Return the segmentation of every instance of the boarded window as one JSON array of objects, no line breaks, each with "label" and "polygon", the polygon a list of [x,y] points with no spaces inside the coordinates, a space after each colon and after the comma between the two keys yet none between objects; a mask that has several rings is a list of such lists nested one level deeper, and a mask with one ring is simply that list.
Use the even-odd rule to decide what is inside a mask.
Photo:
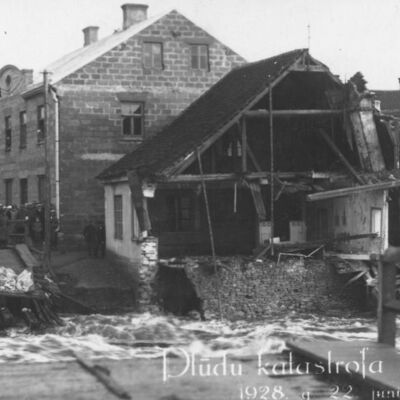
[{"label": "boarded window", "polygon": [[12,140],[12,133],[11,120],[11,116],[7,116],[6,118],[5,116],[5,151],[8,152],[11,150]]},{"label": "boarded window", "polygon": [[380,208],[371,208],[371,233],[375,233],[379,236],[381,236],[382,230],[382,209]]},{"label": "boarded window", "polygon": [[123,200],[122,195],[114,195],[114,238],[117,239],[123,239]]},{"label": "boarded window", "polygon": [[121,103],[122,128],[122,132],[124,136],[137,137],[142,137],[144,128],[144,107],[143,103]]},{"label": "boarded window", "polygon": [[45,175],[38,175],[38,201],[42,203],[45,201],[46,194],[45,181]]},{"label": "boarded window", "polygon": [[6,205],[11,205],[12,203],[12,186],[13,180],[11,179],[7,179],[4,181],[5,185],[5,199]]},{"label": "boarded window", "polygon": [[208,45],[203,45],[195,44],[191,45],[191,65],[192,69],[209,70],[209,56]]},{"label": "boarded window", "polygon": [[28,179],[24,178],[22,179],[20,179],[20,203],[23,204],[27,203],[28,201]]},{"label": "boarded window", "polygon": [[162,43],[152,43],[143,43],[143,64],[144,68],[148,68],[149,69],[153,68],[158,69],[163,69],[163,52]]},{"label": "boarded window", "polygon": [[20,131],[20,148],[26,148],[27,140],[27,124],[26,113],[25,111],[21,111],[19,115]]},{"label": "boarded window", "polygon": [[37,109],[37,140],[38,144],[43,143],[45,135],[45,114],[44,105],[40,105]]}]

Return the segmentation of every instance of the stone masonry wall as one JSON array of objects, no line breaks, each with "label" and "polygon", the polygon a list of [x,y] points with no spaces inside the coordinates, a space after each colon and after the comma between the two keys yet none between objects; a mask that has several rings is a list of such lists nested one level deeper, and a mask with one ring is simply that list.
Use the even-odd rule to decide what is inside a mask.
[{"label": "stone masonry wall", "polygon": [[[79,234],[82,230],[86,218],[91,215],[102,216],[104,209],[103,185],[95,179],[96,175],[125,154],[130,152],[143,140],[159,131],[208,88],[234,67],[245,62],[242,58],[177,12],[173,11],[136,35],[65,78],[55,85],[60,96],[60,180],[61,222],[63,231],[68,234]],[[145,130],[143,138],[130,138],[122,135],[120,93],[126,93],[130,100],[143,102],[145,109]],[[163,46],[163,69],[147,69],[143,67],[142,53],[143,43],[147,41],[152,42],[161,42]],[[190,59],[190,43],[208,43],[210,66],[209,70],[196,70],[191,68]]]},{"label": "stone masonry wall", "polygon": [[[327,264],[320,260],[309,260],[304,263],[298,259],[286,260],[279,265],[270,261],[250,261],[238,257],[218,258],[220,294],[224,318],[233,320],[242,319],[256,319],[266,317],[274,313],[291,312],[298,314],[318,312],[331,313],[337,312],[341,313],[362,308],[364,303],[364,292],[361,285],[353,284],[346,289],[342,288],[346,282],[346,277],[340,276]],[[213,271],[211,258],[185,259],[185,269],[188,277],[195,285],[198,295],[204,302],[205,314],[218,316],[217,278]]]}]

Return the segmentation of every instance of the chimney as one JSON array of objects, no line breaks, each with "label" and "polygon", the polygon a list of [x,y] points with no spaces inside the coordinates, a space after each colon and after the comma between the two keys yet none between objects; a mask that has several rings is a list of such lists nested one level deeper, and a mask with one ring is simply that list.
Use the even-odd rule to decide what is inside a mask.
[{"label": "chimney", "polygon": [[82,30],[84,35],[84,46],[87,46],[98,41],[98,33],[99,27],[95,26],[88,26]]},{"label": "chimney", "polygon": [[147,11],[148,5],[142,4],[138,4],[128,3],[130,4],[125,4],[121,6],[123,13],[123,28],[124,30],[128,28],[133,25],[143,21],[147,19]]}]

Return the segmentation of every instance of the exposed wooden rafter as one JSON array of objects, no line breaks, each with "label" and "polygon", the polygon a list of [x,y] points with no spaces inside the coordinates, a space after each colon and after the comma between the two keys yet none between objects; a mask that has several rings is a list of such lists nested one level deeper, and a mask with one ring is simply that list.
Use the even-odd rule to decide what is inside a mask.
[{"label": "exposed wooden rafter", "polygon": [[[339,109],[295,109],[293,110],[273,110],[271,114],[275,117],[285,117],[308,116],[320,116],[329,115],[327,116],[336,115],[343,115],[343,110]],[[262,110],[252,110],[244,112],[244,116],[248,118],[269,118],[270,114],[270,111],[261,109]]]}]

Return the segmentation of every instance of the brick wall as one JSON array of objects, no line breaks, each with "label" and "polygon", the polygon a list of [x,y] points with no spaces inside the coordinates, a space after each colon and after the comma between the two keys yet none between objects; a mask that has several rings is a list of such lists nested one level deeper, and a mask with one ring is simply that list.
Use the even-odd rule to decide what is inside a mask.
[{"label": "brick wall", "polygon": [[[103,187],[94,177],[123,155],[133,150],[142,141],[122,136],[120,92],[126,92],[133,101],[143,101],[145,106],[145,128],[144,139],[158,132],[203,92],[236,65],[243,63],[243,59],[178,13],[174,11],[143,31],[62,80],[56,87],[60,97],[60,189],[62,224],[63,231],[67,233],[80,233],[87,216],[92,215],[102,216],[104,209]],[[162,70],[143,68],[142,47],[145,41],[160,41],[163,45],[164,65]],[[210,70],[195,70],[190,67],[190,43],[205,43],[209,45]]]},{"label": "brick wall", "polygon": [[[39,95],[26,99],[18,95],[14,95],[0,98],[0,203],[5,203],[5,192],[4,179],[13,179],[12,192],[12,203],[20,205],[20,190],[19,179],[28,179],[28,202],[39,201],[38,188],[38,175],[44,175],[44,145],[38,143],[37,127],[37,107],[44,104],[43,96]],[[20,144],[20,111],[26,111],[27,118],[26,141],[26,147],[22,148]],[[12,139],[10,151],[6,151],[5,134],[5,117],[11,116]],[[50,122],[49,127],[50,131],[54,130],[54,121],[51,117],[53,114],[52,107],[49,107]],[[52,200],[54,204],[54,168],[52,169],[52,178],[53,183],[52,188],[53,196]],[[49,147],[54,150],[54,137],[50,137]],[[52,150],[51,165],[54,167],[54,153]]]}]

